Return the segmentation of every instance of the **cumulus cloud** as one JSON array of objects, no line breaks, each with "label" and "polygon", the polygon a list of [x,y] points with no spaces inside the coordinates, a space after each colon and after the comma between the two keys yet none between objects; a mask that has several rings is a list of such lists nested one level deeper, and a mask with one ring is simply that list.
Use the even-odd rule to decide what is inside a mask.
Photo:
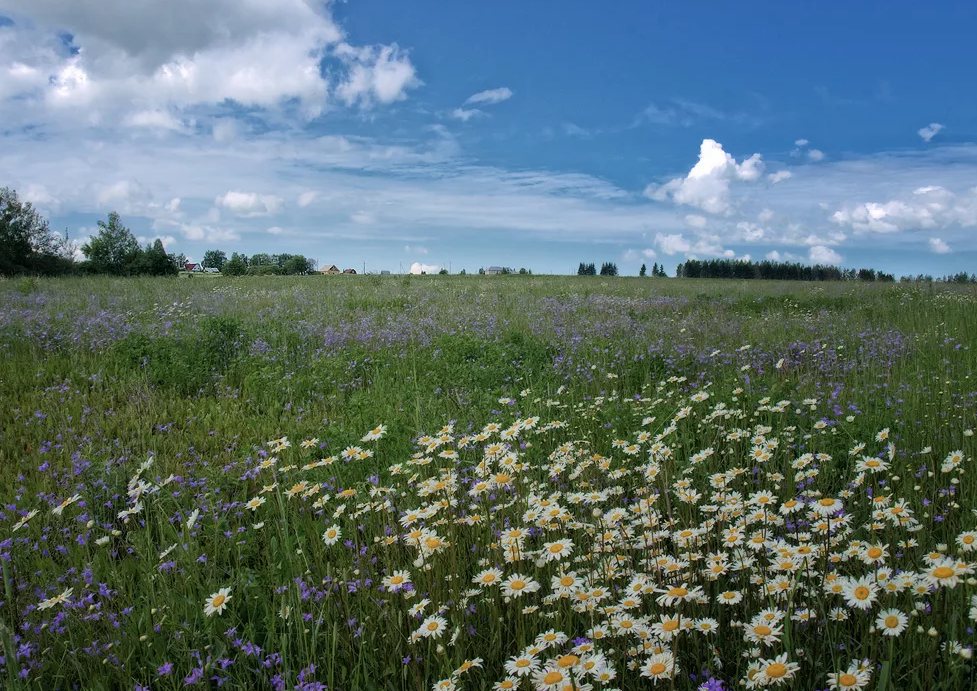
[{"label": "cumulus cloud", "polygon": [[795,141],[795,146],[800,147],[804,147],[808,145],[809,141],[806,139],[801,138]]},{"label": "cumulus cloud", "polygon": [[[174,121],[161,115],[171,109],[233,102],[265,109],[297,102],[305,117],[321,115],[333,91],[341,102],[364,106],[397,101],[420,82],[406,52],[395,44],[354,47],[330,14],[329,3],[314,3],[303,0],[173,0],[163,3],[116,0],[3,0],[5,13],[27,18],[8,30],[0,60],[0,99],[16,113],[23,111],[34,116],[64,114],[63,120],[94,124],[128,111],[134,122],[172,128]],[[189,25],[183,17],[194,17]]]},{"label": "cumulus cloud", "polygon": [[927,186],[918,188],[909,196],[884,202],[866,202],[844,207],[831,215],[832,222],[842,226],[849,226],[858,232],[891,233],[903,230],[929,229],[957,224],[966,227],[977,226],[977,187],[964,194],[956,194],[941,186]]},{"label": "cumulus cloud", "polygon": [[509,99],[514,95],[512,90],[507,87],[501,87],[494,89],[486,90],[475,94],[469,97],[464,104],[496,104]]},{"label": "cumulus cloud", "polygon": [[952,250],[948,244],[939,238],[933,237],[928,240],[928,242],[931,252],[938,254],[949,254]]},{"label": "cumulus cloud", "polygon": [[238,216],[245,217],[251,217],[271,215],[281,210],[284,205],[284,200],[274,195],[265,195],[235,191],[230,191],[214,199],[216,206],[225,209]]},{"label": "cumulus cloud", "polygon": [[421,84],[406,52],[396,45],[356,48],[344,43],[335,53],[350,63],[347,79],[338,86],[337,94],[344,102],[350,105],[357,103],[367,107],[375,102],[386,104],[406,98],[406,91]]},{"label": "cumulus cloud", "polygon": [[939,123],[932,123],[918,130],[917,133],[925,142],[929,142],[941,131],[946,127]]},{"label": "cumulus cloud", "polygon": [[669,256],[687,252],[691,249],[691,245],[681,233],[677,234],[664,234],[658,233],[655,238],[655,243],[659,251]]},{"label": "cumulus cloud", "polygon": [[646,196],[657,201],[672,200],[675,204],[692,206],[712,214],[725,214],[731,211],[731,183],[738,181],[749,182],[754,181],[761,175],[764,165],[759,154],[754,154],[740,163],[724,150],[721,144],[711,139],[704,139],[700,148],[699,160],[685,178],[676,178],[662,185],[649,185],[645,191]]},{"label": "cumulus cloud", "polygon": [[707,219],[703,216],[695,214],[690,214],[685,216],[684,220],[686,225],[693,228],[705,228],[707,224]]},{"label": "cumulus cloud", "polygon": [[410,274],[417,274],[426,273],[428,274],[437,273],[441,267],[437,265],[428,265],[417,262],[413,262],[410,267]]},{"label": "cumulus cloud", "polygon": [[786,170],[782,170],[768,175],[768,179],[772,184],[776,184],[784,180],[791,178],[792,176],[791,172]]},{"label": "cumulus cloud", "polygon": [[830,248],[822,245],[814,245],[809,250],[809,261],[814,264],[831,265],[839,265],[842,261],[843,257]]},{"label": "cumulus cloud", "polygon": [[810,149],[807,153],[807,157],[813,162],[817,162],[821,161],[825,158],[825,154],[821,151],[817,149]]}]

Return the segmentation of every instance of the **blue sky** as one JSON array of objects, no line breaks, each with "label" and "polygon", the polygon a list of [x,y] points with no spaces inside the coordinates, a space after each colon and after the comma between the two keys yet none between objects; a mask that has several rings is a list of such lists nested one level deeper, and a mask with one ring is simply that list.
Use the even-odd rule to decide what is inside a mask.
[{"label": "blue sky", "polygon": [[161,237],[169,250],[197,258],[207,249],[304,253],[322,262],[373,270],[468,269],[497,264],[561,274],[584,262],[616,261],[624,274],[659,261],[670,271],[687,257],[766,257],[938,274],[977,269],[977,90],[973,90],[975,3],[823,2],[813,6],[769,2],[459,3],[381,0],[318,3],[301,0],[172,0],[147,4],[113,0],[0,0],[0,183],[12,186],[49,215],[53,226],[83,240],[112,209],[144,240]]}]

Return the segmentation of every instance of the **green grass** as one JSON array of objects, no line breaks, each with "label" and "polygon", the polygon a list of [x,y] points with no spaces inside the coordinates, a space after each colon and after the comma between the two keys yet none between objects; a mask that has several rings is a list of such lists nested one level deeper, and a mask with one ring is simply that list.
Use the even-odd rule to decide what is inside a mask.
[{"label": "green grass", "polygon": [[[956,539],[977,527],[974,472],[976,292],[968,286],[813,284],[586,277],[492,276],[207,277],[217,280],[90,278],[0,282],[0,553],[6,586],[0,616],[8,688],[179,688],[185,685],[273,688],[320,682],[334,688],[428,689],[474,657],[484,662],[454,679],[463,688],[489,688],[505,679],[504,665],[547,629],[593,640],[593,628],[630,612],[653,623],[667,613],[717,621],[718,637],[688,631],[657,646],[674,654],[682,671],[656,685],[692,689],[713,675],[731,689],[751,677],[751,658],[770,666],[781,653],[800,666],[788,688],[822,689],[851,663],[865,659],[872,689],[972,689],[974,638],[969,599],[977,593],[972,576],[922,592],[881,593],[868,615],[823,590],[833,576],[883,578],[858,555],[868,545],[887,545],[886,566],[897,572],[926,574],[930,552],[976,561]],[[764,523],[740,503],[762,490],[783,501],[842,500],[852,523],[828,540],[805,512],[770,525],[770,542],[747,564],[712,581],[702,573],[709,554],[741,558],[725,541],[732,526],[746,519],[746,540]],[[646,688],[649,653],[634,634],[593,641],[617,677],[598,688]],[[471,593],[473,576],[490,566],[539,580],[541,591],[507,601],[496,589]],[[554,595],[550,581],[563,568],[613,595],[596,608]],[[481,428],[535,418],[538,424],[511,432],[512,468],[484,456]],[[744,626],[765,607],[787,613],[779,640],[766,647],[744,640]],[[764,591],[757,581],[773,582],[782,546],[812,546],[816,557],[799,557],[782,594]],[[410,640],[421,624],[407,610],[426,597],[425,617],[442,609],[449,629],[437,639]],[[873,519],[871,497],[890,494],[915,512],[910,524]],[[910,617],[907,631],[891,640],[873,629],[877,612],[893,607]],[[543,564],[525,555],[560,537],[572,541],[572,557]],[[500,529],[535,527],[516,562],[507,562]],[[700,587],[708,603],[659,604],[658,596],[681,583]],[[422,525],[450,546],[421,555],[408,533]],[[408,570],[416,592],[413,598],[379,588],[385,576]],[[600,610],[623,601],[636,573],[649,577],[635,609]],[[221,616],[205,616],[203,600],[225,586],[232,596]],[[733,469],[737,494],[718,498],[709,477]],[[546,510],[546,500],[565,509],[558,520],[535,522],[525,511]],[[398,519],[439,500],[447,504],[405,528]],[[419,438],[453,424],[449,440],[430,450]],[[715,600],[724,588],[743,592],[742,603],[726,608]],[[481,494],[467,491],[501,473],[512,479]],[[867,456],[890,466],[880,475],[855,469]],[[320,537],[330,525],[342,528],[342,540],[330,547]],[[71,587],[67,602],[39,611],[37,605]],[[961,466],[942,473],[939,464],[959,449]],[[685,526],[698,532],[693,547],[673,535]],[[353,445],[373,453],[344,460],[342,451]],[[378,424],[387,428],[378,441],[359,441]],[[51,509],[77,493],[80,499],[55,516]],[[539,655],[540,664],[557,664],[553,648]],[[607,512],[619,505],[630,517],[623,523]],[[40,512],[14,533],[14,525],[32,509]],[[701,510],[726,501],[730,515]],[[684,564],[673,576],[658,559]],[[836,607],[849,614],[846,621],[829,621]],[[769,441],[770,459],[752,455]],[[636,444],[634,456],[614,440]],[[265,498],[253,513],[245,502]],[[575,664],[560,673],[586,674]],[[290,446],[267,445],[285,435]]]}]

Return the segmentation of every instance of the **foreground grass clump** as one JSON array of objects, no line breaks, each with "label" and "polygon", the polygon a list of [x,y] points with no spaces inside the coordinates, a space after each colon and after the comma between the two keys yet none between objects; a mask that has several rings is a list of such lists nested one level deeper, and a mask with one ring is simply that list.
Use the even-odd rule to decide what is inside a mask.
[{"label": "foreground grass clump", "polygon": [[0,607],[4,682],[8,688],[167,688],[611,689],[615,688],[966,689],[974,687],[973,630],[977,616],[977,487],[974,479],[973,292],[884,286],[745,286],[730,283],[567,279],[433,279],[240,281],[44,282],[29,296],[10,289],[0,310],[3,390],[10,402],[0,433],[0,555],[6,592]]}]

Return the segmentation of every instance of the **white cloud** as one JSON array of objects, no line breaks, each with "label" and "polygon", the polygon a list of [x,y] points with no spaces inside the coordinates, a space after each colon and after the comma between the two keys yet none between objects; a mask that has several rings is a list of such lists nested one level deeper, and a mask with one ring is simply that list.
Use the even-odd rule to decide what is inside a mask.
[{"label": "white cloud", "polygon": [[814,162],[820,162],[825,158],[825,154],[821,151],[817,149],[810,149],[807,153],[807,157]]},{"label": "white cloud", "polygon": [[939,123],[932,123],[918,130],[917,133],[925,142],[929,142],[941,131],[946,127]]},{"label": "white cloud", "polygon": [[681,233],[677,234],[664,234],[658,233],[655,238],[655,243],[659,251],[669,256],[690,251],[691,245],[684,237]]},{"label": "white cloud", "polygon": [[277,235],[286,234],[288,231],[278,226],[268,227],[267,232],[270,234]]},{"label": "white cloud", "polygon": [[891,233],[903,230],[930,229],[955,225],[966,227],[977,226],[977,187],[963,194],[956,194],[941,186],[931,185],[915,189],[910,195],[884,202],[868,202],[845,206],[832,214],[831,220],[838,225],[849,226],[858,232]]},{"label": "white cloud", "polygon": [[350,215],[351,220],[357,224],[366,225],[372,224],[377,222],[377,217],[374,213],[366,211],[357,211]]},{"label": "white cloud", "polygon": [[337,50],[337,54],[350,63],[347,78],[337,87],[337,95],[346,103],[350,105],[358,103],[366,108],[376,102],[387,104],[406,98],[406,90],[422,85],[407,54],[396,45],[357,48],[343,43]]},{"label": "white cloud", "polygon": [[133,113],[126,117],[124,124],[130,127],[140,128],[170,130],[176,132],[185,130],[183,123],[171,113],[161,110],[147,110]]},{"label": "white cloud", "polygon": [[938,254],[949,254],[952,250],[948,244],[939,238],[933,237],[928,240],[928,244],[932,253]]},{"label": "white cloud", "polygon": [[799,261],[800,258],[795,254],[788,252],[780,252],[776,250],[768,252],[765,256],[766,259],[777,262],[789,262]]},{"label": "white cloud", "polygon": [[472,109],[456,108],[450,112],[450,117],[466,122],[475,117],[485,115],[485,113],[478,109]]},{"label": "white cloud", "polygon": [[[3,0],[4,12],[27,18],[8,30],[0,60],[0,104],[18,118],[56,118],[85,126],[132,117],[145,124],[174,125],[158,113],[203,105],[215,106],[230,100],[250,107],[269,108],[296,105],[306,118],[323,113],[331,91],[344,103],[364,106],[397,101],[420,82],[406,52],[395,44],[355,47],[331,16],[330,4],[300,0],[170,0],[166,3],[119,0]],[[71,32],[71,50],[60,40],[61,32]],[[192,24],[181,20],[193,16]]]},{"label": "white cloud", "polygon": [[319,195],[318,191],[307,191],[300,194],[298,198],[298,205],[303,208],[308,206],[315,202]]},{"label": "white cloud", "polygon": [[754,182],[762,172],[764,164],[759,154],[755,154],[738,164],[731,155],[724,151],[721,144],[711,139],[704,139],[700,148],[699,160],[685,178],[676,178],[663,185],[649,185],[645,191],[646,196],[657,201],[663,201],[670,199],[676,204],[693,206],[712,214],[728,214],[731,210],[731,199],[730,186],[733,181]]},{"label": "white cloud", "polygon": [[241,133],[242,128],[240,122],[232,118],[219,118],[212,123],[212,135],[216,142],[228,142],[237,138]]},{"label": "white cloud", "polygon": [[685,216],[684,221],[687,226],[700,229],[705,228],[707,224],[707,219],[703,216],[695,214],[690,214]]},{"label": "white cloud", "polygon": [[464,104],[496,104],[509,99],[515,94],[507,87],[501,87],[494,89],[486,90],[475,94],[469,97]]},{"label": "white cloud", "polygon": [[178,240],[173,236],[168,235],[166,236],[154,236],[150,237],[146,236],[137,236],[137,242],[141,245],[153,244],[158,239],[163,243],[164,249],[169,250],[170,246],[176,244]]},{"label": "white cloud", "polygon": [[830,248],[822,245],[816,245],[809,248],[809,259],[812,264],[833,265],[839,265],[843,260],[842,256]]},{"label": "white cloud", "polygon": [[799,139],[795,141],[795,145],[798,147],[804,147],[808,145],[809,141],[806,139]]},{"label": "white cloud", "polygon": [[786,180],[792,177],[791,171],[786,170],[782,170],[768,175],[768,179],[772,184],[776,184],[784,180]]},{"label": "white cloud", "polygon": [[251,217],[271,215],[280,211],[284,205],[284,200],[274,195],[262,195],[255,193],[247,193],[236,191],[230,191],[214,199],[218,207],[223,208],[238,216],[245,217]]},{"label": "white cloud", "polygon": [[764,208],[757,216],[757,220],[762,223],[766,223],[772,220],[775,216],[775,212],[768,208]]},{"label": "white cloud", "polygon": [[436,273],[440,270],[440,266],[436,265],[428,265],[417,262],[413,262],[410,267],[410,274],[419,274],[424,273],[431,274]]},{"label": "white cloud", "polygon": [[641,254],[646,258],[649,259],[655,259],[657,256],[656,250],[649,248],[641,250]]}]

